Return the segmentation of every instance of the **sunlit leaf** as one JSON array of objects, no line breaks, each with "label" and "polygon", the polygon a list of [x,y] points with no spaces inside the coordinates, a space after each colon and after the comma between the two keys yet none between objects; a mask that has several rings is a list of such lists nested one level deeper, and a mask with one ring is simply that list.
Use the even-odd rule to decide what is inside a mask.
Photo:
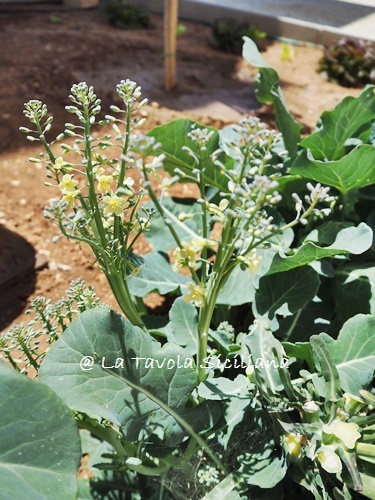
[{"label": "sunlit leaf", "polygon": [[81,457],[81,449],[78,429],[72,413],[60,398],[48,387],[41,383],[34,382],[0,361],[0,406],[1,410],[0,431],[0,471],[1,497],[5,499],[19,498],[36,499],[61,498],[74,499],[77,491],[77,481],[76,476]]}]

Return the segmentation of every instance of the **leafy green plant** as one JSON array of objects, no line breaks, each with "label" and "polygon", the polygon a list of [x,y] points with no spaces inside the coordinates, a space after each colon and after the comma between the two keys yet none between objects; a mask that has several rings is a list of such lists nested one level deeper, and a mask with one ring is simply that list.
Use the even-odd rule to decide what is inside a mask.
[{"label": "leafy green plant", "polygon": [[375,84],[375,51],[373,43],[363,40],[347,37],[342,37],[336,42],[327,47],[322,58],[319,63],[319,71],[325,73],[328,79],[346,87],[361,87],[367,84]]},{"label": "leafy green plant", "polygon": [[[136,113],[145,103],[135,82],[122,80],[116,90],[124,105],[111,107],[112,114],[98,121],[100,102],[87,83],[74,84],[67,109],[79,123],[67,123],[64,134],[73,138],[70,144],[47,140],[52,121],[41,101],[30,101],[24,110],[33,128],[22,128],[31,141],[40,141],[45,150],[38,159],[45,162],[49,187],[59,194],[45,212],[66,238],[90,246],[113,291],[124,316],[104,307],[87,308],[65,327],[38,367],[39,381],[53,390],[71,410],[82,433],[83,448],[89,448],[95,479],[80,483],[79,494],[89,498],[127,495],[132,498],[284,498],[334,499],[374,498],[375,397],[372,385],[375,365],[374,310],[373,191],[375,156],[373,124],[375,113],[375,90],[370,86],[357,98],[347,98],[332,111],[323,113],[317,131],[301,139],[301,127],[287,111],[277,73],[266,64],[252,40],[245,39],[244,57],[260,70],[254,88],[259,101],[274,103],[279,134],[252,116],[219,131],[188,120],[177,120],[155,128],[144,135],[135,131],[142,123]],[[168,194],[170,186],[193,182],[199,193],[195,199],[176,199]],[[145,308],[144,299],[154,291],[165,297],[165,312],[157,315]],[[146,237],[153,250],[144,256],[136,255],[136,241],[142,236]],[[92,126],[112,124],[115,135],[93,136]],[[46,450],[51,464],[55,458]]]},{"label": "leafy green plant", "polygon": [[215,47],[221,50],[237,54],[241,54],[242,50],[244,36],[251,38],[260,48],[262,48],[266,37],[266,33],[261,31],[257,26],[247,23],[240,23],[231,18],[219,18],[214,21],[212,28],[211,44]]},{"label": "leafy green plant", "polygon": [[150,24],[149,16],[144,9],[129,5],[126,0],[107,0],[102,7],[102,11],[110,23],[117,27],[127,29],[143,27],[148,27]]}]

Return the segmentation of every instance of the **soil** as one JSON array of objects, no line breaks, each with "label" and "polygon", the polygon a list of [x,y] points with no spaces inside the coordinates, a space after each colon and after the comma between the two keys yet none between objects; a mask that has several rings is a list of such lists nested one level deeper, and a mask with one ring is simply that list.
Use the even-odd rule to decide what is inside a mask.
[{"label": "soil", "polygon": [[[152,28],[127,31],[112,27],[97,9],[71,11],[60,7],[27,6],[21,8],[2,6],[0,10],[0,89],[0,162],[1,170],[0,197],[0,223],[2,227],[0,257],[0,330],[7,330],[12,322],[26,321],[23,313],[32,298],[42,294],[56,302],[63,295],[71,280],[80,277],[94,287],[104,303],[117,307],[104,277],[96,268],[90,251],[61,239],[56,243],[51,242],[57,229],[43,217],[43,208],[56,194],[43,185],[46,179],[42,165],[29,163],[27,158],[38,156],[40,148],[29,142],[17,129],[28,124],[22,114],[23,103],[31,99],[41,99],[55,117],[53,129],[57,135],[71,118],[64,110],[72,83],[84,80],[93,85],[106,110],[116,101],[115,86],[121,79],[129,78],[138,82],[152,105],[145,107],[146,130],[179,117],[187,117],[220,128],[248,113],[257,114],[269,124],[274,125],[272,107],[259,106],[254,97],[253,86],[256,71],[239,56],[220,52],[209,45],[211,30],[209,26],[185,22],[186,31],[178,38],[177,85],[171,93],[164,90],[163,21],[162,17],[152,17]],[[303,125],[306,133],[312,130],[323,110],[332,108],[347,95],[358,95],[359,89],[345,89],[325,81],[316,71],[323,48],[304,45],[285,45],[271,40],[263,55],[270,66],[278,71],[286,100],[292,113]],[[34,263],[34,253],[45,258],[47,265],[37,272],[30,272],[30,251]],[[14,282],[5,274],[16,264],[24,274]],[[18,242],[16,248],[6,247],[6,236]],[[18,258],[17,252],[29,255]],[[5,258],[11,259],[12,264],[8,266]],[[19,237],[24,239],[23,250]],[[137,251],[142,252],[142,243]]]}]

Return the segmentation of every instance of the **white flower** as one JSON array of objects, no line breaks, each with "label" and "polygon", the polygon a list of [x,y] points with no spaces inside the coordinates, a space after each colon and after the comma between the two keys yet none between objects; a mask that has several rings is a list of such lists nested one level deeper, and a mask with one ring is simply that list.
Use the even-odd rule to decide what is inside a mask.
[{"label": "white flower", "polygon": [[352,449],[355,447],[355,442],[362,436],[358,431],[358,425],[354,423],[343,422],[343,421],[338,419],[328,425],[328,423],[322,427],[323,432],[327,434],[333,434],[337,438],[342,441],[347,448]]},{"label": "white flower", "polygon": [[334,451],[327,448],[321,448],[318,453],[317,457],[323,469],[330,473],[339,473],[342,469],[342,464],[340,459],[338,455]]}]

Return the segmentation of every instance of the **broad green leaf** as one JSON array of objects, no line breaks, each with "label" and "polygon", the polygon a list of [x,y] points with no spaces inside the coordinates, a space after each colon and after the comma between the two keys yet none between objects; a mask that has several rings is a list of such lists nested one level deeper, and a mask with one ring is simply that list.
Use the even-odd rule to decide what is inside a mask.
[{"label": "broad green leaf", "polygon": [[264,274],[269,275],[303,266],[320,259],[332,257],[349,253],[357,255],[363,253],[371,247],[372,241],[372,230],[364,223],[360,223],[358,227],[348,227],[338,232],[334,242],[330,245],[326,247],[321,247],[311,242],[307,242],[297,249],[294,255],[290,256],[285,256],[280,252],[273,257],[269,270],[265,270]]},{"label": "broad green leaf", "polygon": [[308,491],[312,493],[315,500],[326,500],[329,498],[327,494],[321,477],[319,471],[312,468],[311,465],[311,459],[305,458],[302,460],[294,461],[290,463],[288,470],[288,474],[293,480],[295,482],[300,485]]},{"label": "broad green leaf", "polygon": [[324,223],[310,232],[304,239],[304,243],[308,241],[312,242],[318,245],[332,245],[336,239],[337,235],[340,231],[349,227],[353,227],[355,224],[348,222],[331,221]]},{"label": "broad green leaf", "polygon": [[[64,400],[72,410],[83,412],[94,418],[109,420],[113,425],[121,427],[128,440],[136,440],[141,429],[146,425],[161,430],[172,418],[165,409],[161,409],[161,405],[166,405],[173,410],[183,409],[195,385],[196,379],[192,358],[187,358],[183,349],[169,342],[162,347],[140,328],[134,327],[120,315],[106,307],[99,307],[83,313],[69,326],[47,354],[39,371],[40,379],[56,391]],[[175,439],[176,435],[165,438]]]},{"label": "broad green leaf", "polygon": [[257,454],[247,453],[238,457],[241,463],[240,470],[242,474],[249,484],[257,486],[261,488],[274,488],[285,476],[288,467],[286,458],[282,453],[276,452],[269,457],[263,458]]},{"label": "broad green leaf", "polygon": [[265,399],[271,402],[275,399],[276,395],[283,387],[278,371],[279,363],[275,356],[275,352],[279,351],[280,344],[275,338],[269,328],[268,322],[263,318],[259,318],[250,329],[250,334],[245,337],[243,343],[249,354],[254,365],[257,386]]},{"label": "broad green leaf", "polygon": [[[202,236],[202,219],[201,215],[202,210],[201,206],[191,199],[185,200],[166,197],[159,200],[162,206],[165,208],[178,219],[184,217],[183,221],[172,220],[173,227],[181,241],[190,241],[197,236]],[[144,233],[147,239],[155,251],[167,252],[177,246],[175,241],[162,216],[156,211],[151,223],[150,230]],[[155,207],[151,201],[145,206],[148,208]]]},{"label": "broad green leaf", "polygon": [[[155,127],[146,134],[155,138],[161,145],[157,152],[165,154],[164,168],[169,174],[174,175],[175,168],[179,169],[187,175],[197,178],[192,172],[197,166],[196,162],[190,154],[182,148],[187,147],[196,152],[197,148],[194,142],[186,136],[193,128],[207,129],[214,132],[206,145],[206,149],[202,158],[201,169],[204,170],[204,178],[205,184],[226,191],[228,182],[218,167],[214,165],[211,159],[211,155],[219,149],[219,136],[218,132],[215,128],[198,124],[191,120],[183,119],[179,119],[161,126]],[[218,159],[222,161],[228,168],[232,168],[233,160],[222,155]]]},{"label": "broad green leaf", "polygon": [[60,398],[48,387],[21,375],[4,363],[0,361],[0,407],[1,411],[0,428],[0,497],[5,500],[19,498],[34,500],[61,498],[74,500],[77,492],[77,481],[76,476],[81,457],[81,449],[78,429],[72,413]]},{"label": "broad green leaf", "polygon": [[[243,442],[238,443],[239,453],[237,458],[239,465],[238,471],[247,483],[261,488],[270,489],[277,485],[284,477],[288,467],[286,458],[282,450],[277,446],[272,423],[263,410],[258,408],[245,415],[244,424],[237,426],[232,435],[230,446],[240,438]],[[249,440],[247,443],[247,436],[249,436]]]},{"label": "broad green leaf", "polygon": [[342,267],[336,270],[335,277],[333,284],[333,295],[340,320],[344,322],[348,319],[360,313],[369,314],[375,314],[375,266],[369,267],[365,265],[351,264]]},{"label": "broad green leaf", "polygon": [[221,432],[220,441],[226,450],[234,429],[238,425],[243,421],[246,408],[248,408],[253,398],[228,398],[226,402],[223,415],[225,424]]},{"label": "broad green leaf", "polygon": [[216,331],[209,329],[209,338],[216,346],[218,350],[222,353],[227,354],[231,352],[238,351],[241,349],[239,345],[234,343],[234,330],[232,334],[231,334],[224,329],[216,330]]},{"label": "broad green leaf", "polygon": [[375,316],[371,315],[358,314],[345,323],[338,336],[337,341],[325,334],[320,334],[320,337],[325,341],[328,350],[335,364],[339,374],[341,386],[344,391],[357,394],[359,390],[371,383],[374,375],[375,365]]},{"label": "broad green leaf", "polygon": [[314,180],[325,185],[331,186],[335,188],[343,194],[351,190],[367,186],[374,183],[375,175],[375,150],[374,146],[368,145],[362,145],[357,147],[345,156],[337,160],[327,161],[315,159],[310,150],[304,151],[297,157],[290,170],[290,174],[295,175],[299,175],[305,178]]},{"label": "broad green leaf", "polygon": [[310,339],[310,345],[319,363],[320,369],[326,384],[326,397],[328,401],[337,402],[342,396],[339,375],[333,361],[329,351],[323,339],[319,336],[312,336]]},{"label": "broad green leaf", "polygon": [[306,305],[310,301],[314,298],[318,290],[320,282],[318,274],[310,267],[297,268],[286,272],[277,273],[276,275],[266,275],[260,279],[258,291],[256,291],[255,300],[257,312],[262,316],[266,314],[272,319],[275,315],[290,316]]},{"label": "broad green leaf", "polygon": [[233,381],[225,377],[210,378],[202,382],[198,387],[198,393],[202,398],[212,400],[222,400],[234,397],[249,398],[249,387],[250,389],[249,381],[245,375],[239,374]]},{"label": "broad green leaf", "polygon": [[150,293],[158,291],[162,295],[178,290],[180,287],[185,285],[188,280],[188,278],[175,272],[165,257],[161,253],[155,252],[146,254],[143,258],[143,265],[137,275],[128,277],[128,284],[131,294],[138,297],[144,297]]},{"label": "broad green leaf", "polygon": [[169,313],[170,322],[168,325],[168,330],[172,332],[168,340],[186,348],[186,352],[190,355],[196,355],[198,348],[198,314],[195,306],[189,303],[184,302],[183,298],[179,297],[175,301]]},{"label": "broad green leaf", "polygon": [[306,361],[310,367],[314,367],[313,353],[312,352],[311,345],[307,342],[299,342],[293,343],[287,342],[283,342],[282,345],[285,351],[286,355],[290,358],[302,359]]},{"label": "broad green leaf", "polygon": [[216,499],[225,500],[240,500],[243,498],[240,494],[241,489],[240,482],[239,478],[232,473],[231,473],[202,498],[202,500],[218,500]]},{"label": "broad green leaf", "polygon": [[[178,410],[178,415],[198,433],[209,431],[218,421],[222,415],[222,405],[216,401],[205,401],[197,406],[184,408]],[[181,441],[181,432],[176,421],[170,418],[164,424],[164,430],[167,434],[179,436],[179,441]],[[156,456],[160,453],[160,442],[156,441],[154,445],[149,443],[146,449]],[[188,432],[184,431],[184,436],[188,437]]]},{"label": "broad green leaf", "polygon": [[262,103],[267,103],[272,102],[275,108],[277,126],[283,135],[285,146],[292,158],[296,157],[298,150],[298,144],[300,140],[300,134],[302,127],[293,117],[287,109],[286,103],[280,87],[280,83],[278,75],[274,69],[268,67],[266,62],[259,52],[254,42],[249,37],[244,37],[243,57],[251,64],[259,69],[255,84],[255,95],[258,101]]},{"label": "broad green leaf", "polygon": [[345,142],[349,139],[357,137],[364,127],[370,128],[375,116],[375,101],[374,86],[368,86],[357,98],[349,96],[345,98],[338,104],[334,110],[323,112],[319,124],[319,130],[301,141],[301,146],[310,150],[314,158],[318,160],[337,160],[341,158],[345,155]]},{"label": "broad green leaf", "polygon": [[[279,328],[277,331],[277,336],[284,341],[297,342],[302,342],[307,341],[312,335],[327,331],[330,324],[335,313],[335,307],[331,295],[331,288],[327,285],[328,297],[325,293],[322,299],[318,295],[302,309],[301,309],[293,316],[282,318],[278,318]],[[320,293],[323,285],[321,285],[318,292]]]},{"label": "broad green leaf", "polygon": [[251,275],[248,269],[242,270],[238,265],[231,274],[221,291],[217,300],[217,304],[223,304],[231,306],[236,306],[252,302],[254,299],[254,294],[255,290],[252,281]]}]

